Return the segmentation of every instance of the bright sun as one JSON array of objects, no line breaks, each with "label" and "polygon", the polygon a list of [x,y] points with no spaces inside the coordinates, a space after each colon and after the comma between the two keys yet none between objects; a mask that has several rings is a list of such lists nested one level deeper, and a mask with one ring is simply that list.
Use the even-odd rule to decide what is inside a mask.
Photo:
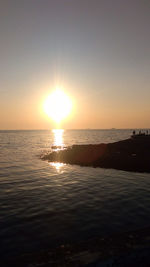
[{"label": "bright sun", "polygon": [[48,116],[52,119],[57,123],[60,123],[63,119],[67,117],[71,111],[72,105],[72,103],[70,99],[62,90],[58,89],[55,90],[55,91],[50,94],[47,98],[44,103],[44,110]]}]

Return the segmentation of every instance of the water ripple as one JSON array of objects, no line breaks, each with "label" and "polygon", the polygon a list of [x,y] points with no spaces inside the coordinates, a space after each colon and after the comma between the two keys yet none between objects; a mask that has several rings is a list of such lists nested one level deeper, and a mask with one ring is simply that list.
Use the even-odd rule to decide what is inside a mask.
[{"label": "water ripple", "polygon": [[[8,131],[4,133],[0,132],[1,155],[0,156],[0,201],[1,205],[0,222],[0,234],[1,256],[29,251],[51,246],[56,246],[60,243],[78,241],[98,235],[103,235],[114,232],[123,231],[145,226],[150,223],[150,180],[149,174],[133,173],[108,169],[83,167],[67,165],[56,165],[43,162],[38,155],[42,154],[42,151],[48,151],[54,143],[54,139],[51,131]],[[86,130],[74,131],[64,131],[64,141],[65,145],[70,145],[80,143],[89,143],[112,142],[129,137],[131,131],[125,130],[112,131],[96,130],[90,131]]]}]

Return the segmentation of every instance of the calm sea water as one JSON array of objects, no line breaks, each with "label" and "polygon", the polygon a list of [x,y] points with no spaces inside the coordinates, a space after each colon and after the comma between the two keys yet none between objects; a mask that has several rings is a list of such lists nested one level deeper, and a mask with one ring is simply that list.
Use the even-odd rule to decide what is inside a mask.
[{"label": "calm sea water", "polygon": [[50,150],[52,145],[61,145],[66,146],[81,143],[81,144],[94,143],[111,142],[127,138],[131,135],[132,130],[69,130],[65,131],[0,131],[0,249],[0,256],[5,257],[10,255],[14,255],[26,252],[30,252],[67,243],[79,242],[95,236],[103,236],[114,232],[121,232],[147,226],[150,224],[150,174],[143,173],[134,173],[108,169],[84,167],[49,163],[41,160],[40,156]]}]

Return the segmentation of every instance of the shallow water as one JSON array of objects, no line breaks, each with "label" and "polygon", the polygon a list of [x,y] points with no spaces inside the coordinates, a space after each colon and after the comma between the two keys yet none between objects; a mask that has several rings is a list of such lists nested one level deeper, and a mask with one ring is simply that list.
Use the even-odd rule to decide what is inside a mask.
[{"label": "shallow water", "polygon": [[143,173],[136,173],[107,169],[83,167],[73,165],[55,164],[42,161],[40,156],[50,150],[52,145],[60,145],[65,146],[76,144],[112,142],[128,138],[131,134],[132,130],[68,130],[63,132],[41,131],[0,131],[0,201],[1,205],[0,218],[0,256],[13,255],[25,252],[30,252],[66,243],[78,242],[98,235],[103,236],[113,232],[120,232],[134,229],[150,225],[150,174]]}]

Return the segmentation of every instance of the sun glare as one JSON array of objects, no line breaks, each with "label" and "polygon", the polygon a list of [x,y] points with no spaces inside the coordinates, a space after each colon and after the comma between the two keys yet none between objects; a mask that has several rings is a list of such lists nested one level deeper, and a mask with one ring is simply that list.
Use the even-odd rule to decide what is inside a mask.
[{"label": "sun glare", "polygon": [[61,90],[57,89],[49,95],[45,101],[44,105],[44,109],[47,115],[57,123],[59,123],[68,116],[71,111],[72,105],[72,103],[69,97]]}]

